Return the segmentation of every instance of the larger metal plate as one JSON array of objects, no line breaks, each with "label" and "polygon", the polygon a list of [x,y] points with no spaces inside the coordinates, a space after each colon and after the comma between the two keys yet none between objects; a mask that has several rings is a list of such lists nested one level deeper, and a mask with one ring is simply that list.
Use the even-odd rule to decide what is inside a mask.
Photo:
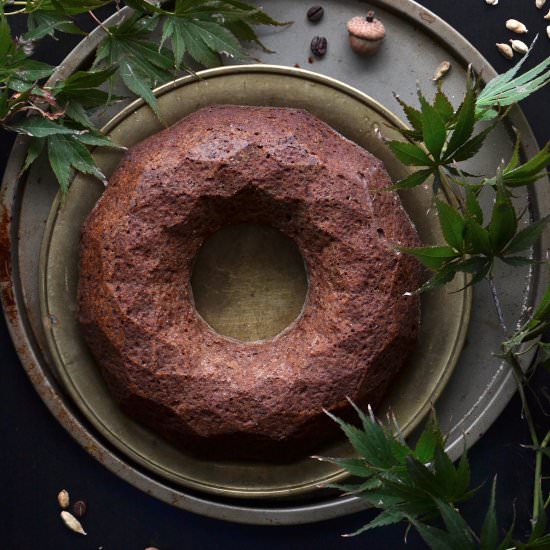
[{"label": "larger metal plate", "polygon": [[[231,521],[256,524],[295,524],[323,520],[365,509],[365,502],[353,496],[338,497],[325,493],[314,499],[300,499],[271,505],[267,502],[228,500],[187,490],[159,478],[130,460],[107,442],[76,408],[56,378],[47,349],[38,297],[38,275],[39,253],[47,218],[58,189],[43,166],[36,166],[26,179],[20,176],[28,141],[21,137],[16,142],[5,172],[0,197],[0,291],[8,327],[23,366],[44,403],[75,440],[108,469],[142,490],[176,506],[201,514]],[[454,68],[445,83],[446,90],[457,102],[463,93],[468,63],[487,79],[497,74],[479,52],[448,24],[412,0],[330,0],[323,2],[327,14],[320,27],[312,28],[303,16],[309,5],[306,1],[278,0],[266,5],[270,13],[281,19],[295,21],[291,31],[267,30],[263,37],[264,43],[278,53],[268,56],[268,62],[291,66],[297,63],[307,66],[308,44],[312,34],[324,33],[331,43],[326,59],[309,68],[352,85],[398,112],[392,91],[413,102],[417,80],[427,89],[434,68],[443,59],[450,60]],[[440,421],[449,434],[448,451],[456,459],[464,448],[464,439],[469,447],[479,439],[507,404],[515,389],[512,373],[492,354],[502,340],[488,288],[474,287],[474,300],[466,346],[450,380],[436,405]],[[497,282],[508,326],[513,327],[540,295],[548,280],[547,270],[540,266],[529,272],[499,272]],[[365,60],[351,56],[342,29],[347,18],[365,11],[367,5],[376,7],[387,28],[389,39],[376,57]],[[509,126],[500,128],[471,168],[472,172],[493,169],[513,146],[512,124],[522,134],[524,155],[533,156],[538,150],[537,143],[520,109],[512,109]],[[58,68],[53,79],[63,78],[83,67],[106,34],[99,27],[77,46]],[[522,197],[534,218],[550,211],[550,186],[547,181],[529,192],[529,201]],[[550,235],[544,234],[536,253],[540,258],[550,247]],[[129,12],[122,10],[105,23],[113,25]],[[99,124],[105,123],[113,114],[100,113]]]},{"label": "larger metal plate", "polygon": [[[201,460],[177,450],[155,434],[123,415],[110,395],[82,337],[76,318],[80,227],[103,190],[103,184],[84,176],[75,179],[61,207],[59,197],[52,209],[45,234],[40,270],[43,316],[46,321],[46,334],[55,366],[69,393],[83,413],[108,440],[130,458],[162,477],[187,487],[228,496],[251,498],[295,495],[316,489],[320,485],[340,480],[346,474],[333,464],[308,459],[282,465]],[[204,106],[226,103],[303,108],[322,119],[345,136],[372,152],[383,161],[393,179],[402,178],[407,173],[380,137],[381,127],[388,138],[398,138],[398,133],[388,127],[399,122],[389,111],[364,94],[335,80],[302,70],[264,65],[217,68],[199,73],[199,77],[186,77],[157,90],[160,108],[167,125]],[[471,297],[470,290],[455,292],[466,285],[465,276],[455,278],[450,288],[424,294],[422,306],[422,328],[418,346],[409,363],[399,376],[378,412],[392,411],[405,434],[410,433],[437,398],[457,361],[467,330]],[[105,130],[117,144],[130,147],[163,127],[149,108],[140,100],[127,107],[106,126]],[[437,219],[430,210],[431,190],[427,187],[402,194],[403,203],[425,243],[441,241]],[[95,156],[102,171],[109,176],[120,159],[120,152],[95,151]],[[354,453],[348,443],[340,442],[317,452],[326,456],[350,456]]]}]

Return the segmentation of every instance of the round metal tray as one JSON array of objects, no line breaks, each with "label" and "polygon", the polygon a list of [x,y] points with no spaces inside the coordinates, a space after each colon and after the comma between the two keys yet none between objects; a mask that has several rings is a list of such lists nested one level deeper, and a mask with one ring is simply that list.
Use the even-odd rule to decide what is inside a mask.
[{"label": "round metal tray", "polygon": [[[26,178],[19,178],[27,143],[22,137],[15,144],[4,178],[1,200],[0,225],[0,248],[3,264],[0,274],[0,285],[7,322],[17,350],[32,382],[51,411],[80,444],[107,467],[137,487],[165,501],[200,514],[243,523],[287,524],[317,521],[357,511],[365,507],[365,503],[354,497],[335,497],[324,493],[312,499],[298,498],[273,502],[239,501],[185,490],[150,473],[115,449],[82,415],[57,380],[45,337],[38,296],[39,251],[48,215],[58,189],[44,166],[36,165]],[[455,31],[434,15],[410,0],[372,0],[388,29],[388,39],[377,56],[367,60],[351,55],[342,26],[348,18],[364,11],[365,3],[354,1],[327,1],[324,5],[328,16],[314,32],[303,19],[307,3],[281,0],[268,5],[270,13],[281,19],[296,21],[290,30],[265,31],[264,42],[279,53],[268,56],[267,61],[283,65],[307,64],[308,44],[312,34],[321,32],[328,37],[330,45],[327,57],[309,68],[355,86],[391,109],[397,110],[392,91],[413,102],[417,80],[429,91],[431,74],[443,58],[452,61],[453,70],[445,81],[445,88],[457,103],[463,94],[466,68],[468,62],[487,79],[496,74],[479,53]],[[476,441],[503,409],[514,391],[514,382],[506,367],[491,355],[502,339],[488,289],[482,286],[474,289],[474,304],[466,346],[448,384],[436,405],[441,423],[449,433],[448,450],[456,458],[463,448],[463,434],[469,447]],[[529,271],[501,271],[496,281],[504,306],[507,323],[513,327],[536,299],[545,283],[542,267]],[[512,148],[512,139],[508,128],[502,127],[495,132],[481,155],[471,163],[470,170],[491,170]],[[53,78],[64,77],[85,64],[105,33],[98,28],[69,55]],[[521,111],[515,108],[509,121],[522,133],[525,155],[532,156],[537,150],[536,143]],[[550,211],[549,185],[542,185],[529,195],[530,214],[535,218],[543,211]],[[546,234],[536,254],[548,249],[550,236]],[[129,12],[123,10],[106,23],[112,24]],[[103,124],[112,117],[113,112],[105,112],[99,122]],[[411,48],[423,55],[410,56]],[[518,199],[527,204],[527,196]]]},{"label": "round metal tray", "polygon": [[[106,439],[131,459],[167,480],[208,493],[245,498],[278,497],[307,493],[324,484],[336,482],[346,476],[346,472],[332,464],[308,458],[282,465],[245,462],[232,462],[201,460],[177,450],[151,431],[141,427],[123,414],[111,396],[81,335],[76,317],[79,249],[81,226],[104,189],[103,184],[89,177],[78,176],[73,182],[62,206],[60,195],[54,203],[45,232],[40,265],[42,319],[49,319],[45,328],[49,349],[65,388],[86,417]],[[386,138],[399,139],[399,133],[389,127],[401,122],[386,109],[364,94],[332,79],[299,69],[266,65],[245,65],[219,68],[198,73],[198,77],[185,77],[156,90],[160,109],[167,124],[172,124],[201,107],[223,103],[303,108],[322,119],[345,136],[372,152],[383,161],[394,182],[408,174],[378,134],[383,126]],[[400,373],[377,412],[383,418],[388,410],[392,411],[404,435],[409,435],[440,394],[458,359],[467,330],[472,291],[457,292],[467,284],[466,276],[456,278],[448,288],[424,294],[422,301],[422,328],[418,345],[410,361]],[[163,128],[160,122],[141,99],[121,111],[103,130],[118,144],[128,148]],[[402,193],[403,203],[424,242],[443,242],[435,213],[430,211],[431,191],[428,187]],[[121,152],[95,150],[94,155],[103,173],[109,176],[120,160]],[[316,451],[323,456],[353,456],[353,449],[344,441]]]}]

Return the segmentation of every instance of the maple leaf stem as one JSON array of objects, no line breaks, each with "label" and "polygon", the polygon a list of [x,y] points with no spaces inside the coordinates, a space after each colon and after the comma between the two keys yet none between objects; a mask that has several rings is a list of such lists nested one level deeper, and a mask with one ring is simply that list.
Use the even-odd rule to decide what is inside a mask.
[{"label": "maple leaf stem", "polygon": [[87,12],[91,18],[109,35],[112,36],[111,32],[97,16],[91,10]]},{"label": "maple leaf stem", "polygon": [[439,172],[439,176],[443,192],[448,202],[453,206],[457,208],[462,212],[464,212],[464,204],[463,199],[455,187],[456,186],[451,185],[444,171],[440,169]]},{"label": "maple leaf stem", "polygon": [[512,368],[518,389],[518,393],[521,399],[522,405],[522,412],[528,426],[530,437],[534,447],[536,448],[533,496],[533,505],[531,523],[535,526],[541,513],[542,489],[541,479],[542,475],[542,462],[543,454],[542,450],[547,446],[550,440],[550,431],[540,444],[538,436],[527,400],[524,385],[524,375],[519,360],[512,350],[506,355],[506,359]]},{"label": "maple leaf stem", "polygon": [[535,486],[533,500],[533,521],[537,520],[540,513],[544,513],[544,511],[550,502],[550,493],[548,496],[547,501],[543,503],[542,510],[540,508],[541,499],[539,498],[542,494],[542,470],[543,452],[550,442],[550,430],[548,432],[542,441],[539,447],[536,451],[534,480]]}]

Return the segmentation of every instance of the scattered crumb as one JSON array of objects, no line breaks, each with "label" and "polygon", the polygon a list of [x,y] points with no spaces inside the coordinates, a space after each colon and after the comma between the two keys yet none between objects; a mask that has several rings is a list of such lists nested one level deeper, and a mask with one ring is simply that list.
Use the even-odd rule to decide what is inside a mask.
[{"label": "scattered crumb", "polygon": [[315,61],[313,57],[311,56],[309,56],[308,59],[308,63],[313,64]]},{"label": "scattered crumb", "polygon": [[296,68],[301,68],[300,64],[299,63],[295,63],[294,66]]}]

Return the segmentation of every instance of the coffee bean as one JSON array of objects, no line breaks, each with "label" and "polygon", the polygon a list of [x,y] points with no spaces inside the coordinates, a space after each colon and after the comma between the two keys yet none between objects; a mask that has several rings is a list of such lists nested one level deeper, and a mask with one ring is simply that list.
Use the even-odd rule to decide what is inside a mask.
[{"label": "coffee bean", "polygon": [[318,57],[322,57],[326,54],[328,45],[327,39],[325,37],[315,36],[311,42],[311,51],[314,55]]},{"label": "coffee bean", "polygon": [[76,517],[80,518],[84,516],[86,512],[87,508],[86,503],[81,500],[77,500],[73,505],[73,513]]},{"label": "coffee bean", "polygon": [[324,14],[324,10],[322,6],[312,6],[307,12],[307,17],[310,22],[318,22],[322,19]]}]

